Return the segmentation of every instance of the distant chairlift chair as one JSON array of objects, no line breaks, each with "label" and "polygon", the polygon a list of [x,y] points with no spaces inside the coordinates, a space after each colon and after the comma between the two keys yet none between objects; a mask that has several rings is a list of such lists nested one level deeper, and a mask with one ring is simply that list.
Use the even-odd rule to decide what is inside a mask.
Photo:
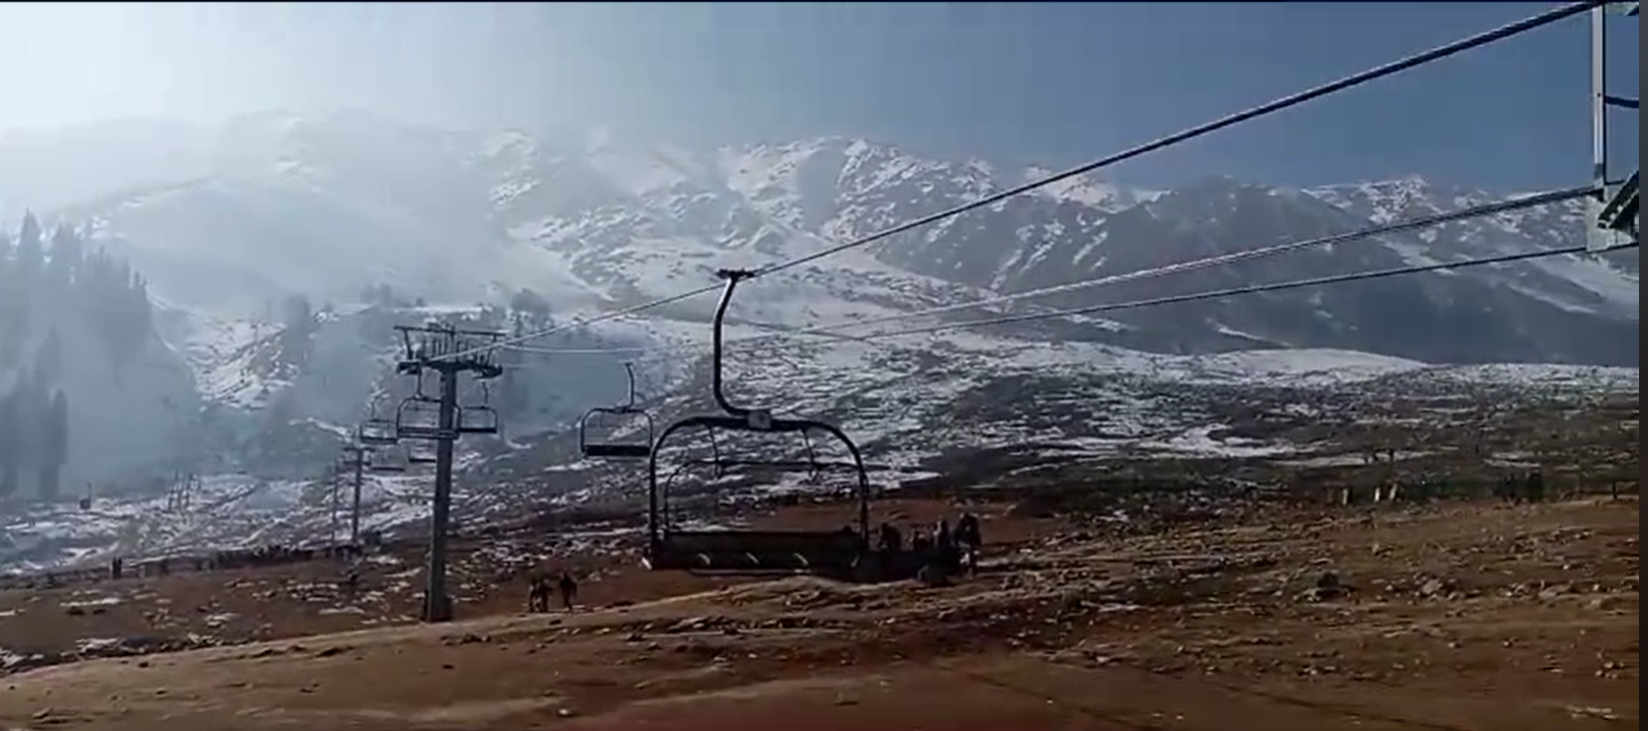
[{"label": "distant chairlift chair", "polygon": [[[651,455],[655,426],[652,417],[636,405],[636,391],[634,370],[630,363],[624,363],[628,380],[628,400],[625,404],[609,407],[596,407],[585,413],[579,423],[579,441],[582,454],[590,458],[645,459]],[[589,437],[589,426],[593,416],[604,415],[629,418],[640,417],[645,423],[646,443],[627,443],[612,441],[591,441]]]},{"label": "distant chairlift chair", "polygon": [[396,474],[408,472],[409,467],[408,448],[390,445],[370,451],[368,469],[375,473]]},{"label": "distant chairlift chair", "polygon": [[406,462],[410,465],[432,465],[438,462],[436,443],[432,442],[411,442],[406,445]]},{"label": "distant chairlift chair", "polygon": [[357,427],[357,439],[362,445],[371,446],[383,446],[392,445],[398,442],[396,421],[378,417],[375,402],[372,407],[370,416]]},{"label": "distant chairlift chair", "polygon": [[415,393],[402,400],[396,412],[395,427],[396,436],[401,439],[432,441],[442,438],[439,419],[440,411],[440,400],[423,394],[423,373],[419,372],[417,385]]},{"label": "distant chairlift chair", "polygon": [[500,420],[497,411],[490,406],[490,393],[487,384],[483,382],[480,385],[482,392],[482,404],[459,407],[457,413],[457,430],[458,434],[495,435],[500,433]]},{"label": "distant chairlift chair", "polygon": [[[721,271],[726,284],[714,318],[712,369],[712,393],[723,414],[689,416],[666,427],[654,443],[649,460],[649,501],[646,567],[656,570],[684,570],[702,573],[815,573],[845,577],[859,575],[869,552],[870,524],[869,507],[870,489],[867,472],[856,444],[836,426],[816,420],[774,418],[769,411],[739,407],[730,402],[723,389],[723,321],[737,283],[752,274],[746,271]],[[718,473],[728,467],[748,466],[782,470],[794,468],[814,474],[826,467],[845,468],[855,476],[856,519],[849,528],[833,530],[686,530],[675,527],[666,509],[669,480],[660,481],[659,453],[671,436],[687,428],[765,433],[826,433],[845,446],[852,461],[827,465],[811,458],[811,441],[806,443],[810,459],[799,464],[794,461],[724,460],[717,456],[713,463]]]}]

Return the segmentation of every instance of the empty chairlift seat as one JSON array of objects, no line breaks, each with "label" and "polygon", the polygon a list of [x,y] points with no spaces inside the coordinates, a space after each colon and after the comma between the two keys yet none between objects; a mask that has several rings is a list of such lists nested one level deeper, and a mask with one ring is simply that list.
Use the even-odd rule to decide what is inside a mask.
[{"label": "empty chairlift seat", "polygon": [[[596,407],[585,413],[579,422],[579,437],[581,453],[586,457],[609,459],[645,459],[651,455],[654,432],[653,418],[637,405],[635,377],[632,364],[624,363],[628,382],[628,401],[624,404],[608,407]],[[632,425],[638,418],[644,427],[645,442],[591,438],[591,423],[599,419],[604,420],[608,418],[616,422],[630,421]]]},{"label": "empty chairlift seat", "polygon": [[680,570],[716,573],[844,573],[854,570],[864,553],[865,545],[857,531],[788,531],[720,530],[693,531],[672,530],[664,532],[649,553],[648,566],[656,570]]},{"label": "empty chairlift seat", "polygon": [[398,440],[396,433],[396,426],[394,421],[376,417],[374,405],[374,415],[363,421],[357,430],[357,439],[361,444],[371,446],[381,446],[395,444]]},{"label": "empty chairlift seat", "polygon": [[[714,318],[712,366],[712,394],[722,413],[686,417],[669,425],[655,440],[649,456],[649,503],[646,566],[655,570],[681,570],[712,573],[795,573],[842,574],[855,571],[868,554],[869,520],[869,483],[858,447],[838,427],[816,420],[777,418],[767,411],[740,407],[730,403],[723,390],[723,321],[737,282],[752,275],[748,272],[722,271],[726,284]],[[668,514],[668,479],[660,480],[659,452],[673,434],[689,429],[704,429],[712,435],[719,431],[793,435],[801,437],[808,453],[808,461],[779,460],[721,459],[718,452],[713,464],[719,471],[729,466],[788,470],[798,465],[816,475],[821,465],[813,459],[808,432],[826,434],[842,445],[851,456],[851,461],[834,465],[850,469],[854,480],[854,513],[849,526],[828,531],[750,530],[678,530]]]}]

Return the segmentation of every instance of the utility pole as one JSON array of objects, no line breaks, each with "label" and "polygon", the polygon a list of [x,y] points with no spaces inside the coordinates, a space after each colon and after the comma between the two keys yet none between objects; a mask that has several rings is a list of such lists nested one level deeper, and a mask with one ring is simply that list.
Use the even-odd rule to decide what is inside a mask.
[{"label": "utility pole", "polygon": [[352,490],[350,510],[351,517],[349,532],[349,545],[359,545],[361,509],[364,464],[373,448],[360,444],[349,444],[344,447],[345,458],[344,467],[352,470]]},{"label": "utility pole", "polygon": [[1610,114],[1614,109],[1640,113],[1640,98],[1610,94],[1608,41],[1609,15],[1616,14],[1635,19],[1640,17],[1640,3],[1613,2],[1591,8],[1591,103],[1594,183],[1598,189],[1596,197],[1590,201],[1587,212],[1590,219],[1587,243],[1592,252],[1601,252],[1638,245],[1640,234],[1640,197],[1639,190],[1640,168],[1622,178],[1611,169],[1613,135],[1610,129]]},{"label": "utility pole", "polygon": [[347,465],[340,460],[332,464],[329,471],[328,480],[330,484],[330,512],[329,543],[334,544],[338,541],[339,527],[339,515],[341,508],[341,493]]},{"label": "utility pole", "polygon": [[[421,327],[397,326],[405,346],[404,359],[396,365],[398,373],[419,377],[426,373],[437,373],[440,379],[439,397],[431,400],[416,394],[403,402],[398,413],[396,432],[397,438],[434,441],[436,445],[436,473],[432,505],[430,550],[422,619],[427,622],[449,622],[454,614],[446,587],[447,543],[450,520],[454,444],[462,433],[497,433],[496,413],[492,411],[490,423],[465,426],[457,399],[459,374],[472,373],[478,379],[494,379],[503,373],[494,355],[495,347],[502,334],[497,332],[465,331],[437,323]],[[435,423],[419,423],[406,417],[419,411],[418,404],[435,401]]]}]

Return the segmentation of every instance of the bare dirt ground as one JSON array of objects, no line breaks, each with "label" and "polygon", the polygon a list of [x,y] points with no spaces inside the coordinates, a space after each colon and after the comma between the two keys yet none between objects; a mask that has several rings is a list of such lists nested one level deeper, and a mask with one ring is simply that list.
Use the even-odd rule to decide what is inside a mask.
[{"label": "bare dirt ground", "polygon": [[[1023,517],[1006,502],[986,505],[985,537],[998,545],[981,575],[941,589],[912,584],[850,586],[803,578],[739,582],[639,571],[632,560],[564,549],[545,567],[571,567],[586,577],[577,612],[525,616],[520,563],[491,546],[459,546],[460,622],[436,626],[405,625],[417,599],[415,556],[398,556],[373,565],[353,597],[335,585],[336,568],[317,564],[0,595],[0,647],[62,652],[93,638],[143,632],[176,642],[207,633],[237,645],[62,664],[0,677],[0,729],[160,730],[645,729],[1205,729],[1209,731],[1361,729],[1622,729],[1638,727],[1639,507],[1632,497],[1518,506],[1478,501],[1377,508],[1273,507],[1139,531],[1111,531],[1061,519]],[[913,521],[956,512],[948,502],[907,500],[882,507]],[[793,507],[767,521],[816,524],[837,517]]]}]

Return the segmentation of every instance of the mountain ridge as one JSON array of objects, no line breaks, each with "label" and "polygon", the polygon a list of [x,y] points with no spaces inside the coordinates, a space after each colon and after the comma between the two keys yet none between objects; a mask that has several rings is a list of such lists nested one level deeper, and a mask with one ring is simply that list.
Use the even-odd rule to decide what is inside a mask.
[{"label": "mountain ridge", "polygon": [[[202,269],[188,275],[203,280],[239,280],[269,301],[294,293],[345,303],[363,285],[394,280],[439,302],[498,300],[536,280],[577,306],[671,294],[654,275],[677,280],[704,256],[767,263],[953,207],[1044,172],[1034,166],[1008,169],[984,161],[920,159],[894,145],[841,136],[694,151],[595,133],[580,139],[542,140],[520,131],[480,134],[388,123],[361,114],[311,120],[289,115],[262,115],[227,124],[210,147],[221,164],[215,173],[75,210],[160,270]],[[1433,184],[1419,177],[1291,190],[1213,175],[1170,191],[1138,191],[1086,174],[866,247],[863,253],[893,269],[889,275],[931,279],[941,301],[1020,293],[1264,245],[1456,210],[1509,197]],[[1168,308],[1180,315],[1117,315],[1131,330],[1157,330],[1154,346],[1178,352],[1230,348],[1226,331],[1245,333],[1244,341],[1299,347],[1335,347],[1450,363],[1501,360],[1634,364],[1629,348],[1568,342],[1551,348],[1538,341],[1547,334],[1582,332],[1598,343],[1616,341],[1637,314],[1635,255],[1604,261],[1570,258],[1521,264],[1501,272],[1439,273],[1411,278],[1432,285],[1356,285],[1397,290],[1396,300],[1426,300],[1426,314],[1448,327],[1449,290],[1468,286],[1470,297],[1541,324],[1508,326],[1465,348],[1448,348],[1383,325],[1352,301],[1319,322],[1293,322],[1324,294],[1319,289],[1256,299],[1283,303],[1262,314],[1213,312],[1220,304]],[[1108,286],[1121,300],[1222,288],[1234,283],[1340,274],[1361,267],[1437,262],[1568,242],[1582,233],[1583,207],[1578,201],[1253,261]],[[286,247],[311,241],[302,272],[249,251],[222,253],[216,238]],[[1039,300],[1051,307],[1091,305],[1092,293],[1080,290]],[[346,241],[354,259],[328,268],[336,276],[316,280],[314,260],[340,257]],[[169,296],[189,288],[174,280],[157,288]],[[188,306],[202,306],[198,295],[169,297]],[[170,207],[179,215],[146,215],[141,209]],[[1151,337],[1128,343],[1149,349]]]},{"label": "mountain ridge", "polygon": [[[377,398],[397,391],[388,372],[390,324],[465,312],[507,329],[520,301],[538,302],[541,326],[673,295],[710,283],[717,267],[769,266],[1021,184],[1044,168],[916,157],[897,146],[844,136],[697,151],[599,134],[545,138],[517,131],[476,133],[399,124],[359,115],[316,119],[264,114],[212,128],[178,127],[172,137],[147,127],[147,144],[180,152],[173,161],[149,149],[120,159],[165,160],[168,166],[121,171],[127,178],[53,211],[57,219],[91,221],[93,237],[148,276],[165,342],[194,368],[195,390],[230,422],[212,431],[281,446],[280,471],[298,470]],[[961,305],[1297,240],[1338,234],[1417,215],[1434,215],[1508,197],[1451,188],[1417,178],[1295,189],[1211,176],[1171,190],[1138,190],[1087,174],[755,282],[734,302],[735,331],[751,335],[903,316],[897,326],[845,328],[837,339],[784,340],[748,354],[821,357],[859,335],[907,326],[1139,299],[1562,245],[1583,238],[1582,207],[1565,205],[1437,227],[1433,235],[1392,234],[1227,265],[1070,290],[1007,305]],[[1205,356],[1254,348],[1359,351],[1418,362],[1541,362],[1637,366],[1637,283],[1634,254],[1605,260],[1578,257],[1134,310],[898,341],[888,352],[991,367],[981,353],[1076,347],[1093,358],[1144,363],[1133,351]],[[563,428],[569,417],[622,389],[610,377],[622,353],[588,356],[523,356],[535,370],[516,419],[522,433]],[[713,298],[705,297],[532,342],[547,349],[653,348],[705,341]],[[273,313],[294,297],[316,314],[302,363],[285,355],[286,325]],[[702,377],[701,363],[685,355],[653,354],[647,381],[662,391]],[[879,389],[905,375],[871,358],[841,361],[861,390]],[[776,376],[756,378],[769,393],[801,388]],[[0,191],[27,188],[0,165]],[[934,307],[956,307],[944,315],[909,316]]]}]

